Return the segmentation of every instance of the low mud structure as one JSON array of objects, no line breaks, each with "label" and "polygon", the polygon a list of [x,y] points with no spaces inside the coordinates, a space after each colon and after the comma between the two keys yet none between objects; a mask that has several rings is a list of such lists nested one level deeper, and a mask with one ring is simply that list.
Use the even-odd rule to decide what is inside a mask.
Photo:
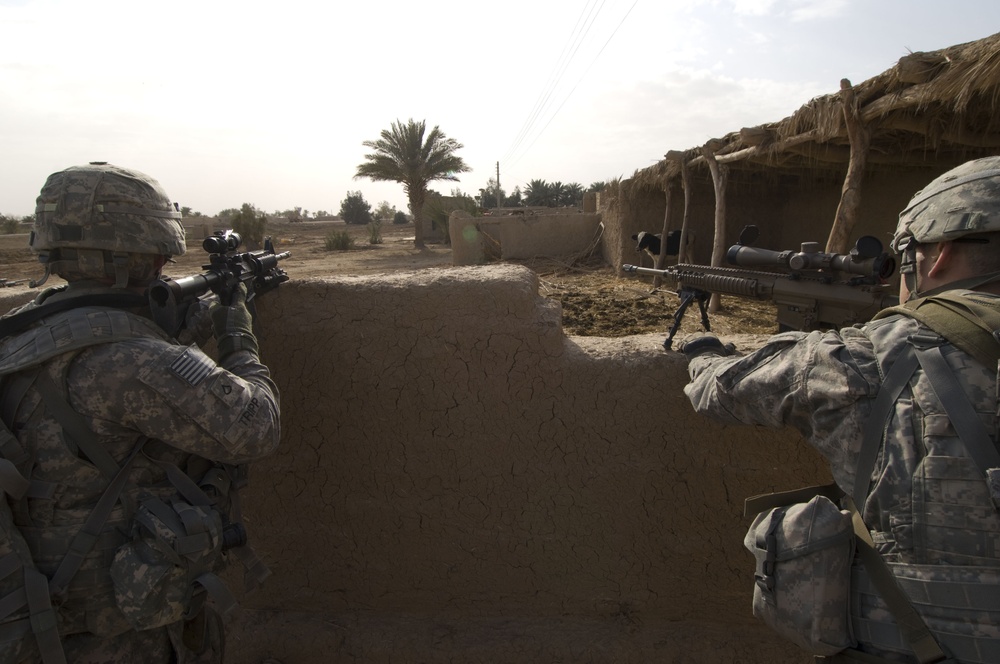
[{"label": "low mud structure", "polygon": [[694,414],[681,391],[687,379],[684,357],[661,349],[662,334],[603,339],[565,336],[557,302],[539,295],[538,277],[523,266],[501,265],[289,282],[260,302],[262,351],[282,391],[283,443],[277,454],[253,467],[244,506],[255,547],[275,573],[260,591],[245,597],[232,620],[228,662],[493,662],[560,661],[617,662],[799,662],[804,654],[778,639],[751,617],[753,561],[741,544],[749,520],[742,516],[742,501],[749,495],[827,480],[821,461],[793,433],[716,425]]},{"label": "low mud structure", "polygon": [[[243,504],[253,545],[274,574],[231,615],[227,662],[327,663],[332,662],[801,662],[805,654],[773,635],[750,615],[754,561],[741,545],[749,519],[741,515],[744,497],[828,480],[822,461],[791,432],[720,426],[693,413],[681,390],[688,379],[683,356],[662,350],[663,333],[608,338],[565,335],[559,301],[542,295],[538,273],[520,265],[496,265],[365,275],[296,278],[258,301],[260,348],[281,390],[283,441],[277,454],[254,465]],[[0,302],[4,311],[34,294],[23,289],[3,289]],[[756,338],[734,338],[745,346],[761,342]]]}]

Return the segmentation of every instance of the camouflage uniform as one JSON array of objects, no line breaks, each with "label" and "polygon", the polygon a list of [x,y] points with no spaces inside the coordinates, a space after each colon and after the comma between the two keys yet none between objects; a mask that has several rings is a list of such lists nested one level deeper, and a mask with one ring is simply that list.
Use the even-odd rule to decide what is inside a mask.
[{"label": "camouflage uniform", "polygon": [[[204,653],[196,655],[178,613],[201,605],[203,591],[194,605],[188,581],[166,602],[174,612],[169,622],[143,621],[126,607],[140,581],[154,594],[163,590],[170,576],[154,577],[172,566],[154,567],[155,558],[121,557],[137,540],[137,510],[156,497],[175,510],[185,482],[213,481],[227,488],[232,468],[220,464],[240,464],[273,452],[279,441],[279,394],[259,356],[251,333],[238,330],[217,364],[195,345],[187,346],[170,337],[149,319],[148,307],[128,310],[111,306],[76,306],[50,315],[0,342],[0,413],[16,440],[0,451],[5,459],[21,458],[18,466],[33,485],[27,496],[11,503],[11,511],[0,512],[0,557],[26,547],[39,571],[52,581],[119,467],[125,480],[123,489],[64,592],[53,598],[62,645],[69,662],[169,662],[222,661],[220,625],[211,621]],[[84,262],[86,248],[74,251],[54,249],[51,263],[63,262],[69,272],[92,269],[116,282],[117,289],[86,278],[72,281],[66,290],[51,289],[8,316],[67,300],[120,293],[132,270],[119,259],[103,264],[100,250]],[[80,171],[89,178],[96,170],[106,191],[130,193],[134,182],[146,183],[141,174],[101,165]],[[204,528],[202,541],[211,552],[214,569],[222,565],[222,520],[214,510],[204,510],[208,517],[190,522],[199,528],[213,519],[217,528]],[[160,218],[172,216],[166,212],[148,213],[149,201],[163,196],[153,180],[153,189],[113,208],[116,214]],[[34,636],[27,631],[11,661],[41,662]],[[94,210],[94,187],[71,170],[70,195],[89,195]],[[104,214],[97,227],[112,248],[118,242],[102,229],[115,229],[114,214]],[[0,623],[0,638],[22,623],[26,609]],[[92,436],[107,455],[89,453],[78,439]],[[60,195],[51,208],[61,214],[75,202]],[[59,415],[57,393],[75,416]],[[0,574],[0,592],[17,578]],[[165,515],[187,525],[191,510],[184,514]],[[143,271],[144,254],[127,255]],[[224,512],[229,507],[224,490],[217,507]],[[72,228],[65,235],[79,239],[80,233]],[[113,178],[125,172],[125,185]]]},{"label": "camouflage uniform", "polygon": [[[912,318],[896,315],[856,328],[827,332],[787,332],[773,336],[763,348],[743,358],[704,354],[692,358],[689,367],[691,383],[684,389],[696,411],[726,423],[797,428],[829,462],[835,481],[846,493],[853,493],[863,428],[886,373],[916,331],[930,331]],[[862,514],[882,554],[898,576],[1000,588],[1000,520],[985,479],[974,465],[922,370],[918,369],[895,404]],[[931,628],[941,638],[947,650],[971,653],[958,661],[996,661],[1000,650],[1000,625],[994,599],[985,604],[969,596],[952,610],[917,605]],[[854,629],[863,649],[892,657],[893,650],[908,651],[891,629],[892,618],[855,569]],[[997,381],[995,371],[947,343],[943,355],[983,421],[994,431]],[[882,646],[874,647],[864,637],[870,633]]]}]

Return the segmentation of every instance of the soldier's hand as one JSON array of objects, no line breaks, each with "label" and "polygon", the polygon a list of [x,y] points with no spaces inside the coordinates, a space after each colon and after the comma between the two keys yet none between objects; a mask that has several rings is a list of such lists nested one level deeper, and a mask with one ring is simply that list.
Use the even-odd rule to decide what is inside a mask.
[{"label": "soldier's hand", "polygon": [[183,325],[176,335],[177,340],[186,345],[196,344],[202,346],[215,335],[211,313],[212,307],[218,303],[218,296],[210,292],[200,297],[190,304],[185,313]]},{"label": "soldier's hand", "polygon": [[679,351],[687,356],[689,360],[701,355],[708,354],[712,354],[722,356],[728,356],[735,353],[735,346],[731,343],[723,344],[721,340],[714,334],[706,332],[690,335],[683,340],[678,348]]},{"label": "soldier's hand", "polygon": [[246,297],[247,293],[245,285],[241,283],[234,290],[230,306],[216,304],[211,309],[211,315],[214,333],[218,346],[220,358],[237,351],[248,350],[255,354],[259,352],[257,342],[252,331],[252,317],[246,305]]}]

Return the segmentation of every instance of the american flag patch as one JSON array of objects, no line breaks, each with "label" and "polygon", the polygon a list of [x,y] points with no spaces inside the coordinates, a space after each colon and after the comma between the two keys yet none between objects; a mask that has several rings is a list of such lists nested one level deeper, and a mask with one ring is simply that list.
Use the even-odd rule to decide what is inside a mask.
[{"label": "american flag patch", "polygon": [[189,348],[174,361],[170,366],[170,370],[183,380],[192,386],[196,386],[212,372],[214,365],[208,357]]}]

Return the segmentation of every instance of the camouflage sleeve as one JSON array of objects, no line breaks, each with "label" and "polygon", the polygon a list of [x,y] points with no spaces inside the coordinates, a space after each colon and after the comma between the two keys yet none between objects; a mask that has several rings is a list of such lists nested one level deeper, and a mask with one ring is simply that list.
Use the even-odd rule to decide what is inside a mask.
[{"label": "camouflage sleeve", "polygon": [[789,332],[774,336],[758,351],[743,357],[700,356],[692,359],[689,365],[691,381],[684,390],[696,411],[725,423],[752,424],[778,428],[788,426],[798,429],[830,462],[852,465],[860,442],[862,427],[881,382],[871,344],[860,331],[852,328],[838,332]]},{"label": "camouflage sleeve", "polygon": [[174,345],[158,339],[136,339],[88,348],[75,360],[69,377],[71,390],[81,396],[79,404],[74,398],[74,405],[95,419],[149,436],[181,450],[219,461],[235,463],[258,458],[275,450],[280,436],[278,392],[266,369],[251,353],[239,353],[228,369],[220,366],[195,346]]}]

